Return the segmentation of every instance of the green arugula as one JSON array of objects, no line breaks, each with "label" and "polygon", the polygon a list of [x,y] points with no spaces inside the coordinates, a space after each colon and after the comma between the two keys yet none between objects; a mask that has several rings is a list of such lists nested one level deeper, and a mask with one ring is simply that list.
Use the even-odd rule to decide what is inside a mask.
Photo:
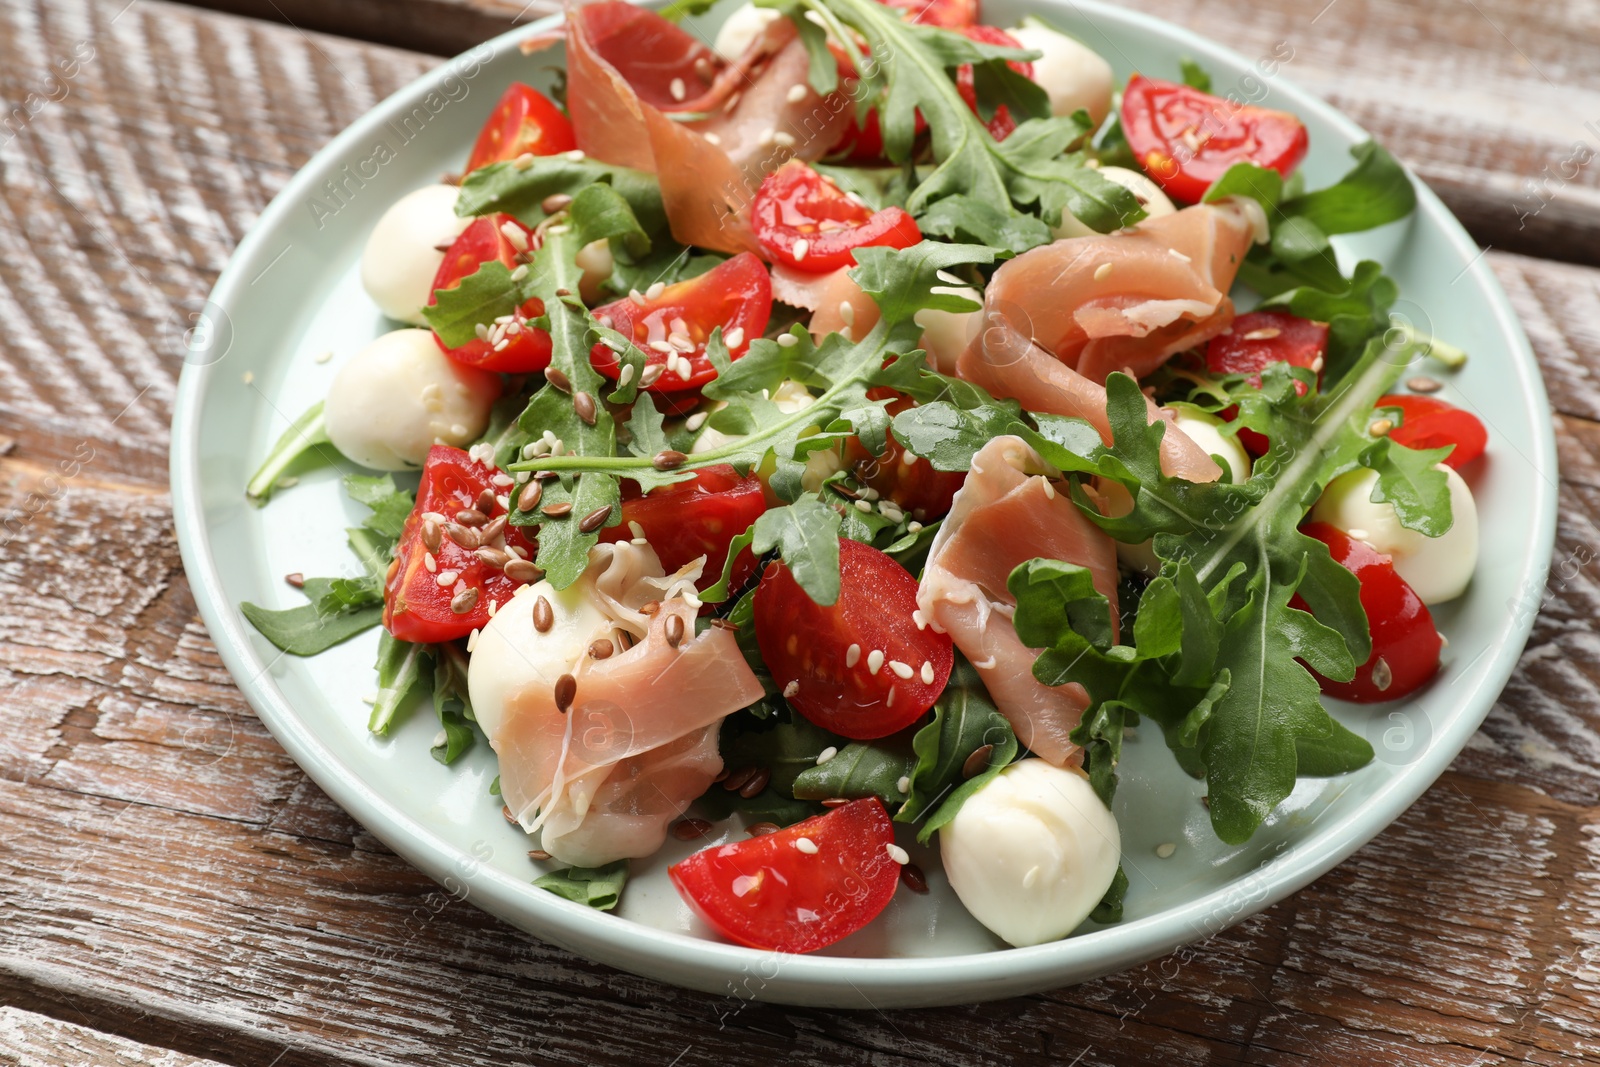
[{"label": "green arugula", "polygon": [[819,800],[834,798],[855,799],[870,796],[877,796],[891,811],[906,798],[897,785],[913,769],[914,759],[910,753],[886,741],[854,742],[844,745],[828,762],[805,769],[795,778],[792,789],[796,799]]},{"label": "green arugula", "polygon": [[327,435],[324,414],[324,402],[319,400],[293,421],[276,442],[246,486],[246,499],[254,505],[260,506],[265,504],[295,461],[324,445],[332,445]]},{"label": "green arugula", "polygon": [[[916,836],[923,843],[955,816],[961,805],[1017,757],[1019,746],[1011,726],[990,699],[975,668],[958,654],[949,684],[933,708],[933,720],[915,733],[911,745],[917,761],[910,773],[910,789],[894,818],[896,822],[921,823]],[[973,753],[987,745],[993,747],[984,767],[972,778],[964,778],[964,766]]]},{"label": "green arugula", "polygon": [[[1084,165],[1086,157],[1077,152],[1093,129],[1084,115],[1049,118],[1048,100],[1040,88],[1009,69],[1006,59],[1038,59],[1037,53],[979,43],[954,32],[905,21],[896,9],[867,0],[794,0],[781,6],[788,12],[815,12],[853,52],[856,33],[866,41],[872,57],[854,56],[863,83],[856,93],[859,115],[877,107],[888,159],[897,163],[909,162],[916,139],[916,114],[926,119],[936,166],[910,193],[906,210],[919,217],[936,202],[955,195],[1017,215],[1037,214],[1049,225],[1058,225],[1065,210],[1102,233],[1141,219],[1145,213],[1131,193]],[[1020,123],[1004,142],[995,142],[982,121],[1004,103]],[[975,115],[955,88],[950,70],[971,63],[980,112]],[[939,225],[951,226],[948,207]]]},{"label": "green arugula", "polygon": [[533,885],[575,903],[583,904],[600,911],[610,911],[616,907],[628,877],[629,865],[627,859],[622,859],[598,868],[571,867],[544,875],[534,880]]},{"label": "green arugula", "polygon": [[411,697],[429,683],[433,653],[430,645],[397,640],[385,629],[380,632],[376,669],[378,677],[378,689],[368,721],[368,731],[378,735],[386,735]]},{"label": "green arugula", "polygon": [[475,740],[475,733],[470,724],[476,721],[468,693],[467,669],[468,663],[467,655],[459,645],[452,642],[438,645],[430,679],[435,713],[444,736],[443,743],[431,747],[431,755],[446,766],[452,764],[472,746]]},{"label": "green arugula", "polygon": [[1200,64],[1189,57],[1180,57],[1179,64],[1183,84],[1208,94],[1212,92],[1213,81],[1211,76]]},{"label": "green arugula", "polygon": [[373,510],[360,527],[347,529],[347,538],[365,573],[353,578],[306,578],[301,590],[310,602],[295,608],[272,610],[244,601],[240,611],[273,645],[291,654],[305,656],[317,654],[382,622],[384,578],[403,524],[412,507],[412,493],[396,488],[390,476],[348,475],[344,481],[347,494]]}]

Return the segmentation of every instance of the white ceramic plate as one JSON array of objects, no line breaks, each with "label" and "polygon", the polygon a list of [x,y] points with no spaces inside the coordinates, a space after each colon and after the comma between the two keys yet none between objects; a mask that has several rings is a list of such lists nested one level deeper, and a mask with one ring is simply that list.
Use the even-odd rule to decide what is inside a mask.
[{"label": "white ceramic plate", "polygon": [[[782,958],[712,940],[676,896],[665,869],[691,847],[674,841],[655,858],[637,862],[619,911],[601,914],[535,889],[526,838],[506,824],[487,788],[496,771],[493,754],[481,740],[455,768],[442,767],[428,753],[436,725],[424,709],[384,741],[365,731],[376,631],[309,660],[281,655],[242,620],[239,601],[286,607],[304,602],[282,576],[355,573],[342,533],[364,510],[343,498],[334,469],[314,472],[259,511],[246,504],[242,486],[288,421],[322,396],[341,361],[391,326],[366,298],[356,277],[360,249],[376,218],[400,195],[460,166],[484,117],[512,79],[548,88],[560,51],[523,57],[515,43],[553,24],[545,22],[507,34],[431,73],[379,105],[317,154],[265,211],[219,279],[182,375],[174,420],[172,486],[180,544],[200,611],[231,673],[266,725],[318,784],[377,836],[447,888],[516,926],[588,957],[659,979],[740,998],[835,1006],[910,1006],[1000,998],[1083,980],[1155,957],[1228,926],[1306,885],[1381,831],[1428,787],[1466,743],[1503,687],[1527,638],[1549,561],[1556,509],[1556,461],[1547,399],[1525,336],[1479,250],[1436,197],[1423,187],[1412,219],[1342,243],[1340,255],[1380,257],[1403,288],[1398,313],[1473,354],[1443,395],[1478,412],[1492,429],[1488,454],[1471,479],[1482,519],[1482,564],[1468,595],[1435,615],[1450,641],[1442,677],[1416,700],[1369,710],[1338,706],[1336,717],[1374,742],[1379,758],[1356,775],[1305,782],[1245,847],[1226,847],[1213,837],[1196,783],[1180,773],[1157,732],[1146,730],[1127,746],[1116,803],[1130,881],[1125,922],[1036,948],[1006,949],[965,913],[940,874],[936,854],[904,840],[932,883],[927,897],[901,892],[872,926],[820,955]],[[986,20],[1002,26],[1035,12],[1068,29],[1109,59],[1122,80],[1135,68],[1171,77],[1181,56],[1193,56],[1211,71],[1220,95],[1233,90],[1298,114],[1310,128],[1312,148],[1303,168],[1312,189],[1331,183],[1349,166],[1348,147],[1367,138],[1350,120],[1257,63],[1157,20],[1085,0],[990,0]],[[710,38],[721,13],[693,25]]]}]

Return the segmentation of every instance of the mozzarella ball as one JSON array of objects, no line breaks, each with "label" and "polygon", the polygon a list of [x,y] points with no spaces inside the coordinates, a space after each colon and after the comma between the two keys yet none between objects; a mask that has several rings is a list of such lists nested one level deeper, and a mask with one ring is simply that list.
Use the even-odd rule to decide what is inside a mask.
[{"label": "mozzarella ball", "polygon": [[737,61],[764,32],[769,24],[782,16],[777,10],[757,7],[747,3],[733,11],[719,29],[712,47],[721,57],[730,62]]},{"label": "mozzarella ball", "polygon": [[[923,330],[920,346],[927,352],[929,365],[942,374],[954,375],[956,362],[981,328],[982,307],[971,312],[952,312],[925,308],[915,313],[914,320]],[[969,287],[936,287],[935,291],[968,297],[981,305],[982,297],[978,291]]]},{"label": "mozzarella ball", "polygon": [[[813,451],[808,454],[805,469],[801,477],[802,488],[807,492],[817,492],[825,479],[844,468],[839,447]],[[784,380],[770,398],[782,414],[792,414],[812,405],[816,400],[803,385],[792,380]],[[738,435],[728,435],[707,426],[696,439],[691,449],[691,454],[700,454],[720,447],[736,439]],[[770,471],[758,472],[765,482]],[[815,426],[808,432],[816,432]]]},{"label": "mozzarella ball", "polygon": [[1250,477],[1251,469],[1250,457],[1235,435],[1224,434],[1220,428],[1224,425],[1223,420],[1212,414],[1181,408],[1173,408],[1175,425],[1207,454],[1221,458],[1235,484],[1242,483]]},{"label": "mozzarella ball", "polygon": [[[577,582],[559,591],[547,579],[523,587],[497,611],[480,633],[469,658],[468,677],[469,696],[476,719],[490,740],[496,739],[505,720],[507,704],[527,686],[553,687],[562,675],[570,673],[593,641],[611,634],[614,624],[597,606],[591,592],[593,577],[587,573]],[[533,607],[541,595],[551,605],[553,621],[549,630],[541,634],[533,624]]]},{"label": "mozzarella ball", "polygon": [[341,368],[330,387],[324,410],[327,433],[336,448],[355,463],[378,470],[405,470],[421,467],[431,446],[437,442],[463,447],[480,437],[488,425],[490,410],[500,391],[498,376],[458,364],[443,354],[430,330],[404,329],[387,333],[368,344]]},{"label": "mozzarella ball", "polygon": [[1042,57],[1033,61],[1033,80],[1045,90],[1054,116],[1068,116],[1080,109],[1086,110],[1094,123],[1099,124],[1110,111],[1112,94],[1112,71],[1108,62],[1076,39],[1050,28],[1037,20],[1028,20],[1017,28],[1007,31],[1022,48],[1042,52]]},{"label": "mozzarella ball", "polygon": [[1479,550],[1478,518],[1472,493],[1458,473],[1446,465],[1438,464],[1448,480],[1453,524],[1441,537],[1431,538],[1401,525],[1392,503],[1374,503],[1370,498],[1379,476],[1372,470],[1358,469],[1342,475],[1327,486],[1309,516],[1313,521],[1326,522],[1391,557],[1396,571],[1427,605],[1453,600],[1464,592],[1476,568]]},{"label": "mozzarella ball", "polygon": [[[1117,166],[1104,166],[1097,169],[1101,175],[1109,180],[1126,188],[1133,193],[1150,219],[1175,213],[1177,209],[1171,200],[1153,180],[1141,172]],[[1061,221],[1053,231],[1057,239],[1091,235],[1097,232],[1063,210]]]},{"label": "mozzarella ball", "polygon": [[614,269],[614,262],[608,241],[603,239],[589,243],[579,250],[575,258],[575,263],[582,273],[579,283],[579,295],[585,303],[592,305],[601,303],[601,286],[610,279]]},{"label": "mozzarella ball", "polygon": [[1081,924],[1109,890],[1120,860],[1120,833],[1115,819],[1080,772],[1058,768],[1041,759],[1029,758],[1008,766],[962,805],[953,820],[939,830],[941,856],[951,885],[968,911],[997,936],[1018,947],[1059,940]]},{"label": "mozzarella ball", "polygon": [[384,213],[368,238],[361,261],[361,279],[364,289],[387,317],[418,326],[427,325],[421,311],[432,296],[434,279],[445,257],[437,246],[451,244],[473,219],[458,217],[454,210],[458,195],[457,188],[441,184],[426,186],[403,197]]}]

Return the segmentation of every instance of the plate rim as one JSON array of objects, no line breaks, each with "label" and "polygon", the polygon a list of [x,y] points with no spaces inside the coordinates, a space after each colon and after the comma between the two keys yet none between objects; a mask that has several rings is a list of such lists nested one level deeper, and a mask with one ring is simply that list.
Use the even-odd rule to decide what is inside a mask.
[{"label": "plate rim", "polygon": [[[1505,688],[1531,632],[1536,612],[1515,623],[1488,651],[1483,683],[1418,759],[1375,790],[1357,812],[1199,898],[1147,917],[1043,945],[953,956],[841,957],[774,954],[652,927],[532,890],[530,882],[479,863],[466,849],[439,837],[412,820],[344,764],[310,730],[265,670],[221,584],[202,508],[199,443],[202,402],[223,360],[202,364],[185,359],[175,396],[169,470],[175,529],[197,608],[225,666],[258,717],[291,757],[338,805],[395,852],[453,893],[530,934],[605,964],[699,990],[781,1003],[855,1007],[968,1003],[1073,983],[1153,959],[1242,920],[1305,887],[1384,831],[1434,783],[1474,735]],[[207,306],[227,309],[266,263],[267,236],[316,188],[326,167],[451,74],[453,60],[442,60],[437,67],[397,90],[336,135],[293,175],[246,232],[209,293]],[[1419,216],[1425,213],[1487,292],[1493,315],[1509,345],[1525,401],[1549,411],[1543,377],[1525,331],[1481,251],[1442,200],[1407,168],[1417,190]],[[1024,0],[1038,11],[1067,7],[1091,21],[1100,17],[1172,41],[1240,69],[1251,66],[1242,54],[1174,23],[1097,0]],[[1524,588],[1543,587],[1553,555],[1560,489],[1539,479],[1532,552],[1523,566]],[[1371,135],[1333,106],[1280,73],[1273,84],[1357,142]],[[560,26],[564,16],[554,14],[491,38],[491,62],[523,40]],[[1538,469],[1558,472],[1553,417],[1536,418],[1531,460]],[[758,967],[774,971],[751,995],[735,991],[735,981]],[[1257,889],[1241,898],[1241,889],[1254,881]],[[1221,926],[1205,925],[1221,913]]]}]

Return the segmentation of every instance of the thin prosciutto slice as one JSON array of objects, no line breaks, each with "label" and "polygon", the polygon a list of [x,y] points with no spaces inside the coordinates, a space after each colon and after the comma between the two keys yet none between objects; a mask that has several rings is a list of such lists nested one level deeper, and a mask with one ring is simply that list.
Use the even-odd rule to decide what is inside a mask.
[{"label": "thin prosciutto slice", "polygon": [[1024,253],[998,269],[988,289],[988,308],[1059,360],[1096,384],[1103,384],[1110,373],[1124,369],[1141,379],[1175,354],[1216,336],[1232,323],[1234,309],[1227,292],[1256,232],[1248,207],[1232,201],[1219,205],[1202,204],[1140,223],[1133,231],[1065,239]]},{"label": "thin prosciutto slice", "polygon": [[822,98],[807,85],[808,56],[788,19],[773,20],[741,59],[727,65],[710,47],[655,13],[617,0],[569,6],[567,24],[569,100],[578,147],[599,160],[657,172],[674,237],[681,242],[730,252],[757,251],[747,211],[763,174],[790,158],[818,159],[835,143],[850,119],[849,99],[838,93]]},{"label": "thin prosciutto slice", "polygon": [[1089,568],[1096,589],[1106,595],[1111,606],[1113,630],[1117,627],[1117,561],[1113,541],[1083,516],[1064,491],[1057,490],[1046,477],[1055,473],[1021,438],[1005,436],[993,439],[975,456],[968,476],[933,543],[919,588],[918,607],[926,618],[946,632],[978,670],[984,684],[1023,745],[1058,767],[1078,763],[1082,752],[1069,738],[1089,703],[1086,691],[1076,683],[1052,688],[1036,681],[1031,670],[1039,651],[1024,647],[1011,622],[1016,603],[1005,584],[1014,567],[1037,557],[1063,560]]}]

